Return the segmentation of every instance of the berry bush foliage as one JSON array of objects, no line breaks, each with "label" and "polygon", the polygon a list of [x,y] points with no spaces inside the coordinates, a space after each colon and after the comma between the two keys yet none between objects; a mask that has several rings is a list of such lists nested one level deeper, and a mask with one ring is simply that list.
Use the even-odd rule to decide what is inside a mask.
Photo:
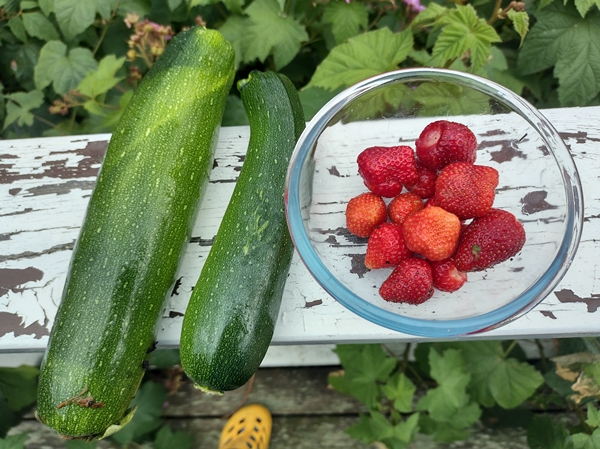
[{"label": "berry bush foliage", "polygon": [[[175,0],[0,0],[0,121],[3,138],[12,138],[110,132],[135,87],[175,33],[196,23],[217,29],[235,46],[238,80],[254,69],[279,71],[287,75],[300,91],[307,119],[338,91],[370,76],[401,67],[446,67],[478,74],[500,83],[525,97],[538,107],[580,106],[600,103],[600,14],[598,0]],[[222,124],[227,125],[247,124],[238,94],[233,88]],[[373,106],[381,110],[385,103]]]}]

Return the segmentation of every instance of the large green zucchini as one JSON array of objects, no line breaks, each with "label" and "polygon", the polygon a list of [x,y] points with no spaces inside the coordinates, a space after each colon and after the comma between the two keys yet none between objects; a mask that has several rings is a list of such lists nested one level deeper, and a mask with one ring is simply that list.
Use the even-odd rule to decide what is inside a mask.
[{"label": "large green zucchini", "polygon": [[195,27],[176,35],[139,85],[111,138],[73,255],[61,303],[57,312],[40,372],[37,418],[67,438],[89,439],[104,436],[119,429],[131,416],[129,405],[139,386],[144,372],[143,364],[155,338],[154,329],[167,293],[173,284],[178,264],[188,241],[201,197],[210,173],[224,107],[234,77],[234,51],[218,32]]}]

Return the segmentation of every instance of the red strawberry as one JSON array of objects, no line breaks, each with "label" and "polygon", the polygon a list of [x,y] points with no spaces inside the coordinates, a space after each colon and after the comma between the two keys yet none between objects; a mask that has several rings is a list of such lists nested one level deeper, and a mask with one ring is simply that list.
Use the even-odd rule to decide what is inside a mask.
[{"label": "red strawberry", "polygon": [[406,193],[402,193],[394,198],[388,205],[388,214],[391,221],[397,224],[402,224],[406,217],[413,213],[423,209],[424,205],[420,197],[416,194],[408,192]]},{"label": "red strawberry", "polygon": [[348,203],[346,209],[346,224],[348,231],[359,237],[368,237],[375,227],[387,220],[387,208],[383,199],[377,195],[367,192],[351,199]]},{"label": "red strawberry", "polygon": [[425,167],[417,160],[416,167],[418,177],[418,181],[414,184],[405,186],[409,192],[413,192],[423,199],[429,198],[433,196],[435,192],[435,184],[437,177],[437,171]]},{"label": "red strawberry", "polygon": [[457,249],[453,257],[458,271],[476,271],[483,270],[508,259],[518,253],[524,245],[526,237],[524,229],[522,225],[513,214],[507,211],[493,208],[490,213],[482,217],[474,219],[464,230],[461,235]]},{"label": "red strawberry", "polygon": [[415,142],[417,158],[421,162],[423,166],[434,170],[438,170],[451,163],[461,161],[474,163],[476,159],[477,140],[475,136],[469,128],[463,124],[442,120],[431,123],[424,128],[419,137]]},{"label": "red strawberry", "polygon": [[415,165],[415,158],[413,149],[407,146],[382,147],[378,146],[368,148],[359,154],[357,160],[359,173],[362,177],[367,188],[377,195],[389,198],[395,197],[401,192],[405,184],[414,184],[418,177]]},{"label": "red strawberry", "polygon": [[436,182],[435,204],[456,215],[461,219],[467,219],[485,215],[491,210],[495,196],[495,189],[499,183],[498,171],[492,167],[477,165],[466,162],[456,162],[446,166],[440,173]]},{"label": "red strawberry", "polygon": [[433,283],[435,288],[441,291],[449,292],[453,292],[461,288],[467,282],[467,273],[458,270],[452,258],[449,258],[444,260],[430,263],[433,275]]},{"label": "red strawberry", "polygon": [[389,267],[394,267],[403,259],[412,256],[412,252],[406,247],[402,234],[402,227],[393,223],[383,223],[375,228],[371,234],[368,241],[365,259],[365,266],[369,269],[373,269]]},{"label": "red strawberry", "polygon": [[379,292],[382,298],[387,301],[399,303],[420,304],[431,298],[434,292],[433,284],[432,271],[429,264],[426,260],[414,257],[410,257],[402,260],[380,287]]},{"label": "red strawberry", "polygon": [[449,257],[454,253],[459,238],[460,230],[460,221],[457,216],[437,206],[428,206],[406,218],[402,226],[404,239],[407,247],[411,250],[421,255],[431,261],[439,261]]}]

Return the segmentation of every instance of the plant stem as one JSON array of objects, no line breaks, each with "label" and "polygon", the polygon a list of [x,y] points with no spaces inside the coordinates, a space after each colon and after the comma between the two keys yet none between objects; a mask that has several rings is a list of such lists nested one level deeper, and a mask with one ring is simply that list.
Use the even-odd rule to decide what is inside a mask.
[{"label": "plant stem", "polygon": [[512,342],[504,353],[502,357],[502,359],[505,359],[507,357],[517,344],[517,340],[513,340]]},{"label": "plant stem", "polygon": [[488,25],[490,25],[498,19],[499,15],[498,11],[500,11],[502,0],[496,0],[496,1],[492,15],[488,21],[487,20]]},{"label": "plant stem", "polygon": [[540,359],[544,372],[547,372],[549,369],[547,358],[545,354],[543,346],[540,341],[539,339],[534,339],[534,343],[535,343],[538,349],[540,355]]},{"label": "plant stem", "polygon": [[42,117],[35,114],[33,114],[34,118],[39,121],[47,125],[53,127],[51,128],[56,128],[56,124],[51,122],[48,120]]}]

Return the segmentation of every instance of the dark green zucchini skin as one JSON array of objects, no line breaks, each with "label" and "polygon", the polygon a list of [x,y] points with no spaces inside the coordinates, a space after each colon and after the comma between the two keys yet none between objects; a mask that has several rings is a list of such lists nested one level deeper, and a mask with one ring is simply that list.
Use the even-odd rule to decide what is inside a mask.
[{"label": "dark green zucchini skin", "polygon": [[218,32],[196,27],[176,35],[135,91],[110,141],[72,257],[61,303],[55,318],[39,377],[37,418],[66,438],[91,439],[116,430],[128,413],[128,407],[138,388],[144,372],[143,363],[154,341],[154,329],[166,296],[174,281],[177,267],[188,242],[200,200],[209,177],[226,99],[233,82],[234,70],[234,51]]},{"label": "dark green zucchini skin", "polygon": [[284,209],[284,183],[289,160],[297,140],[305,125],[304,117],[297,91],[288,79],[272,72],[255,72],[238,84],[243,104],[249,118],[250,134],[248,149],[238,180],[211,249],[190,299],[183,321],[180,348],[182,367],[198,388],[219,393],[240,387],[250,379],[261,363],[271,341],[293,252],[293,246],[287,227]]}]

